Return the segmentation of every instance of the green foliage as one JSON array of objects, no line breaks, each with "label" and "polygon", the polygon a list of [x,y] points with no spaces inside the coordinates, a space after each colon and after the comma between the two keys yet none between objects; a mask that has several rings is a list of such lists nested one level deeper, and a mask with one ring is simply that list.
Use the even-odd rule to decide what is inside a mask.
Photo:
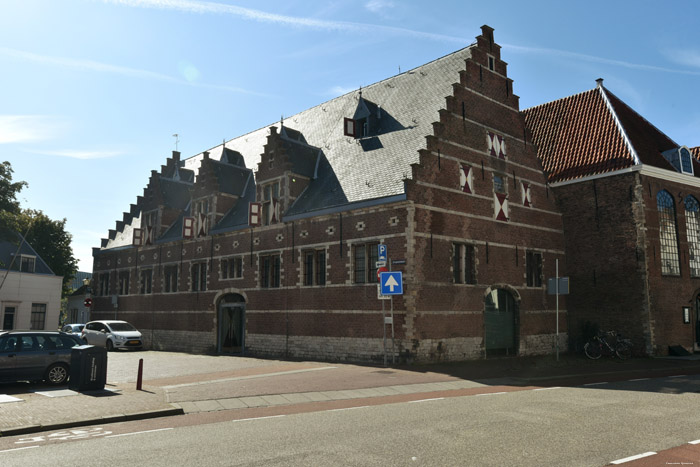
[{"label": "green foliage", "polygon": [[21,210],[16,196],[28,184],[24,181],[12,183],[12,175],[13,171],[9,162],[3,162],[0,166],[0,240],[7,240],[16,241],[16,232],[25,235],[26,240],[46,263],[56,275],[63,276],[63,296],[67,295],[70,291],[67,286],[72,280],[77,270],[77,261],[73,256],[71,245],[72,235],[65,230],[66,219],[59,221],[52,220],[40,210],[25,209]]}]

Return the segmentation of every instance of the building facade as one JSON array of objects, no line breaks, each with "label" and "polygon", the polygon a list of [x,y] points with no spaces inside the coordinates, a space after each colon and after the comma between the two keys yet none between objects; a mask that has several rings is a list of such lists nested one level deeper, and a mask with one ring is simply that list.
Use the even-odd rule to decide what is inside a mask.
[{"label": "building facade", "polygon": [[[150,348],[174,350],[338,360],[379,361],[386,357],[402,361],[462,360],[495,355],[528,355],[552,353],[567,342],[567,300],[547,294],[546,279],[566,269],[564,221],[539,161],[492,28],[485,26],[473,45],[432,62],[332,100],[183,160],[176,151],[158,171],[153,171],[145,191],[94,252],[92,319],[126,319],[140,329]],[[403,293],[386,300],[378,298],[378,245],[388,250],[386,268],[403,273]]]},{"label": "building facade", "polygon": [[61,302],[62,276],[56,276],[37,253],[18,233],[15,240],[9,241],[0,241],[0,330],[26,329],[47,330],[57,330],[59,323]]},{"label": "building facade", "polygon": [[563,215],[568,272],[572,294],[567,298],[571,350],[579,350],[592,330],[616,330],[633,339],[637,355],[666,355],[671,347],[680,346],[691,352],[698,349],[700,333],[700,165],[697,160],[699,149],[680,145],[659,130],[603,86],[603,80],[599,80],[595,89],[529,109],[524,112],[552,191]]}]

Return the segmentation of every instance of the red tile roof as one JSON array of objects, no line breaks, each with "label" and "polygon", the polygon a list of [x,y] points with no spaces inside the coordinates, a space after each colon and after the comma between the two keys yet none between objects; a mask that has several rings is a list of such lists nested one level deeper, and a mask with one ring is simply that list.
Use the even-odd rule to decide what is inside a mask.
[{"label": "red tile roof", "polygon": [[696,160],[700,160],[700,146],[696,147],[690,148],[688,149],[690,150],[692,155],[694,156]]},{"label": "red tile roof", "polygon": [[528,109],[523,111],[526,123],[532,133],[532,139],[538,149],[538,155],[550,182],[562,181],[619,170],[639,164],[646,164],[667,169],[675,170],[660,153],[678,145],[601,85],[592,90]]}]

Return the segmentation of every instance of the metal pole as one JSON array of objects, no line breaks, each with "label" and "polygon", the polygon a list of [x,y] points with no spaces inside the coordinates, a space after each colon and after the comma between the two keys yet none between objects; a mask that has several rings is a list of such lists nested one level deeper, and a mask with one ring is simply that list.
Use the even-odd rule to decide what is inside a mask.
[{"label": "metal pole", "polygon": [[382,301],[382,317],[383,337],[383,341],[384,363],[385,368],[387,365],[386,339],[386,321],[385,304],[384,300],[380,300]]},{"label": "metal pole", "polygon": [[559,362],[559,261],[560,260],[556,259],[556,280],[555,278],[556,284],[556,323],[556,358]]}]

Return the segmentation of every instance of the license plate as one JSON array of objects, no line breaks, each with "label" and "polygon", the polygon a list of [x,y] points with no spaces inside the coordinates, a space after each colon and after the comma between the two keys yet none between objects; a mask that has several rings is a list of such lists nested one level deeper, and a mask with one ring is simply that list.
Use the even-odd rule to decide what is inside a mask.
[{"label": "license plate", "polygon": [[133,341],[128,341],[127,344],[130,345],[139,345],[140,343],[139,341],[131,340]]}]

